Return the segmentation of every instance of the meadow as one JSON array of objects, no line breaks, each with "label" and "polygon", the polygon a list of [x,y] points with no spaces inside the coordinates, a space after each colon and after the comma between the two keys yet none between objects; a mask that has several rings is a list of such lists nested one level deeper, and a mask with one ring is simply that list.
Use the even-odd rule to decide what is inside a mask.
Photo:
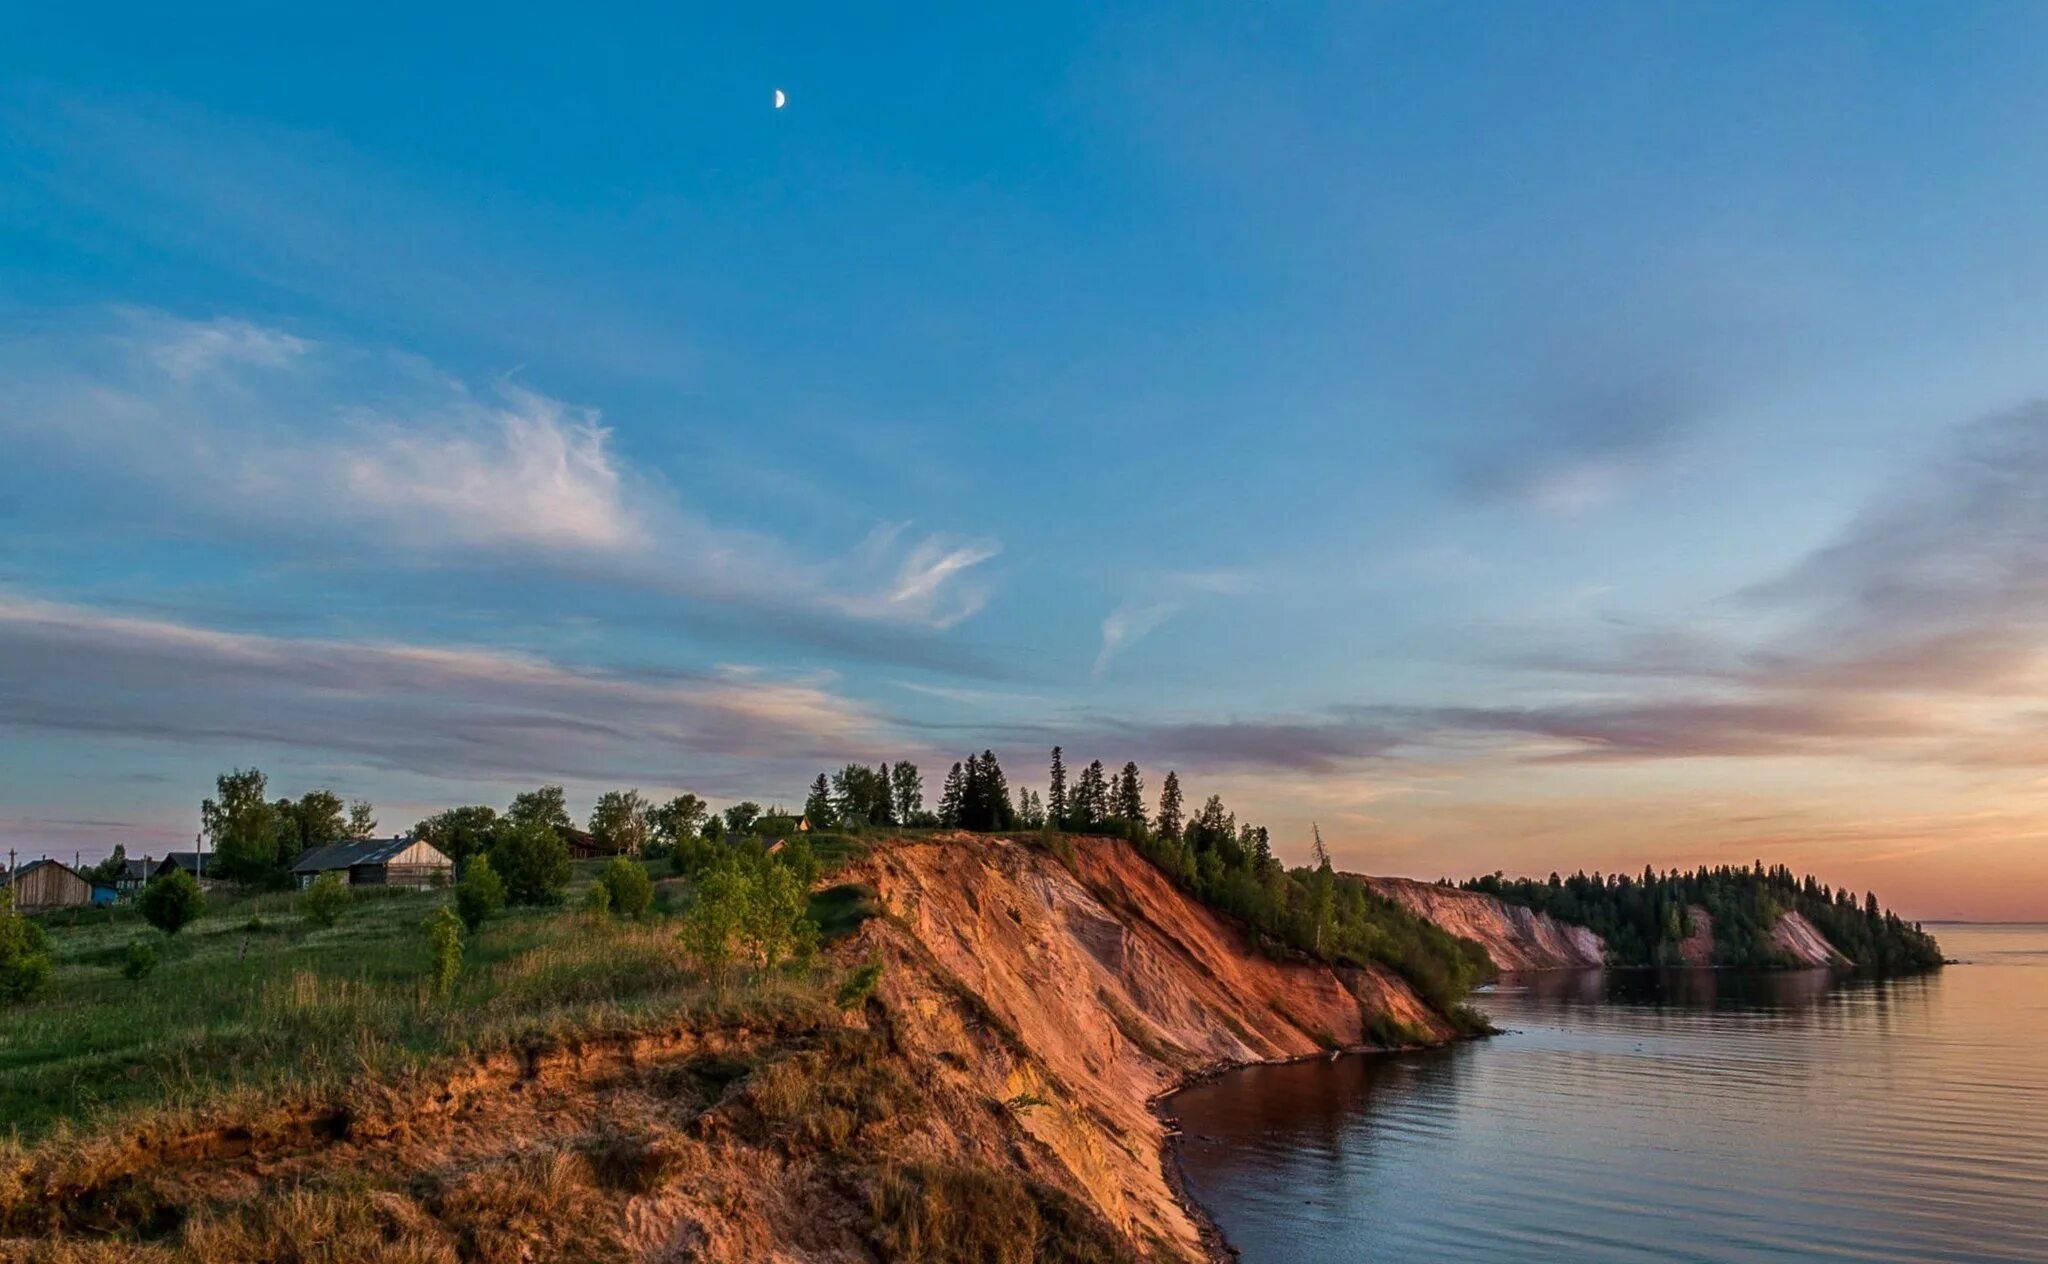
[{"label": "meadow", "polygon": [[[206,915],[173,937],[155,933],[130,906],[45,918],[54,957],[53,983],[41,997],[9,1009],[0,1030],[0,1137],[31,1144],[60,1128],[89,1130],[141,1109],[179,1111],[237,1092],[276,1096],[328,1091],[361,1079],[390,1079],[454,1055],[579,1033],[636,1031],[666,1025],[800,1017],[829,1010],[834,976],[823,967],[748,977],[745,987],[718,986],[694,965],[678,940],[674,913],[687,894],[664,862],[649,863],[658,888],[655,908],[641,921],[591,917],[580,908],[601,863],[584,862],[560,906],[507,909],[466,939],[460,976],[445,995],[434,986],[424,922],[450,894],[359,887],[336,925],[320,927],[302,911],[299,893],[210,892]],[[818,894],[812,911],[830,933],[848,933],[865,914],[864,899],[843,887]],[[128,944],[139,936],[155,943],[160,964],[144,978],[126,978],[121,969]]]}]

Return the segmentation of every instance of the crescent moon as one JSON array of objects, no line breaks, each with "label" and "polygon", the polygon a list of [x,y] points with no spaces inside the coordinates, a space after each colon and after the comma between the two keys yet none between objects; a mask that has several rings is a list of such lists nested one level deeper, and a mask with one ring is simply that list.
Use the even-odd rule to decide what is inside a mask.
[{"label": "crescent moon", "polygon": [[787,99],[786,94],[780,89],[774,90],[774,108],[780,110],[786,105]]}]

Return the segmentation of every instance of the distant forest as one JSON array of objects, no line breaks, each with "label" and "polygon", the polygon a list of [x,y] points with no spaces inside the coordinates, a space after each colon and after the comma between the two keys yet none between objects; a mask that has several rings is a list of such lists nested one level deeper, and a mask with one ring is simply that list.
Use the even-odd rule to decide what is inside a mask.
[{"label": "distant forest", "polygon": [[1553,873],[1548,880],[1506,879],[1499,873],[1460,883],[1463,889],[1487,894],[1592,929],[1607,942],[1610,963],[1625,966],[1681,965],[1679,946],[1693,931],[1690,906],[1704,907],[1712,920],[1714,965],[1768,969],[1792,964],[1772,940],[1771,931],[1786,912],[1798,911],[1832,944],[1860,967],[1890,974],[1940,966],[1942,956],[1934,937],[1880,907],[1873,892],[1860,901],[1848,889],[1834,890],[1811,875],[1799,879],[1784,865],[1766,869],[1760,860],[1752,868],[1724,867],[1660,873],[1646,868],[1641,877],[1576,873],[1567,879]]}]

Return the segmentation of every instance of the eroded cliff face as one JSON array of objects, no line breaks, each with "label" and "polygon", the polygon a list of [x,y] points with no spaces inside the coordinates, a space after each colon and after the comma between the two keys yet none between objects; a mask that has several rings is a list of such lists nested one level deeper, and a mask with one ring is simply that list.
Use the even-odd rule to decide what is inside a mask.
[{"label": "eroded cliff face", "polygon": [[1484,894],[1403,878],[1366,878],[1367,884],[1375,891],[1450,932],[1479,942],[1501,970],[1528,970],[1599,967],[1605,962],[1605,943],[1593,931]]},{"label": "eroded cliff face", "polygon": [[1080,839],[1069,865],[1033,845],[978,839],[893,846],[879,851],[860,868],[901,924],[871,923],[874,941],[895,959],[884,990],[897,1029],[992,1100],[1044,1099],[1049,1105],[1017,1112],[1018,1123],[1065,1177],[1131,1239],[1174,1258],[1205,1258],[1201,1229],[1176,1197],[1162,1155],[1167,1129],[1150,1104],[1197,1074],[1230,1065],[1313,1056],[1333,1048],[1369,1046],[1373,1019],[1390,1015],[1422,1040],[1445,1041],[1453,1034],[1397,977],[1380,970],[1339,970],[1304,962],[1275,962],[1253,952],[1242,927],[1189,899],[1125,843]]},{"label": "eroded cliff face", "polygon": [[[1591,930],[1482,893],[1409,879],[1374,877],[1362,879],[1375,891],[1453,933],[1480,942],[1501,970],[1587,969],[1605,964],[1606,944]],[[1784,913],[1772,932],[1772,942],[1797,965],[1811,967],[1846,967],[1855,964],[1837,949],[1799,912]],[[1685,965],[1704,967],[1714,965],[1714,922],[1706,908],[1694,904],[1690,909],[1690,933],[1678,948]]]},{"label": "eroded cliff face", "polygon": [[[1268,959],[1254,951],[1243,928],[1186,898],[1126,844],[1097,838],[1046,846],[962,835],[883,844],[841,877],[873,885],[887,911],[833,950],[846,965],[879,960],[885,967],[875,993],[852,1011],[818,1010],[750,1026],[712,1017],[678,1031],[570,1032],[549,1045],[493,1054],[399,1085],[365,1085],[342,1101],[223,1104],[208,1116],[0,1157],[0,1259],[253,1262],[300,1257],[392,1262],[641,1261],[855,1264],[891,1259],[1203,1261],[1216,1253],[1196,1214],[1177,1197],[1155,1099],[1208,1069],[1369,1045],[1376,1018],[1392,1018],[1416,1041],[1448,1040],[1451,1031],[1395,976]],[[130,1235],[110,1251],[108,1231]]]}]

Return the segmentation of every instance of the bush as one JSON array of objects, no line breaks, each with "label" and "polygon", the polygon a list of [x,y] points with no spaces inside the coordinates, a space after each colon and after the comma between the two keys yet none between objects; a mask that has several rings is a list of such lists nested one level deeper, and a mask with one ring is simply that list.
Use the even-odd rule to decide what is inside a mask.
[{"label": "bush", "polygon": [[884,965],[880,960],[873,960],[859,967],[850,973],[838,990],[835,999],[839,1009],[850,1011],[862,1007],[877,988],[883,973]]},{"label": "bush", "polygon": [[427,935],[431,958],[430,977],[438,994],[446,995],[452,988],[461,968],[464,932],[461,919],[444,904],[422,923]]},{"label": "bush", "polygon": [[601,881],[592,885],[585,893],[583,904],[583,911],[594,923],[601,923],[607,919],[613,906],[609,888]]},{"label": "bush", "polygon": [[489,918],[502,909],[505,903],[505,887],[491,863],[488,855],[479,853],[464,865],[462,878],[455,888],[455,910],[468,931],[473,933]]},{"label": "bush", "polygon": [[138,981],[153,973],[159,963],[159,955],[154,944],[146,938],[139,936],[130,940],[123,950],[121,960],[121,974],[130,981]]},{"label": "bush", "polygon": [[0,891],[0,1003],[10,1003],[31,998],[47,987],[51,972],[51,963],[46,934],[40,926],[12,911],[12,892]]},{"label": "bush", "polygon": [[611,912],[622,917],[639,918],[644,916],[652,903],[654,892],[653,883],[642,864],[623,856],[612,859],[603,870],[599,880],[602,887],[608,892]]},{"label": "bush", "polygon": [[571,859],[566,845],[555,831],[547,825],[514,821],[502,822],[489,853],[492,867],[502,880],[507,900],[512,904],[535,905],[559,903],[571,877]]},{"label": "bush", "polygon": [[140,911],[150,924],[168,935],[175,935],[185,926],[203,916],[205,909],[205,897],[196,880],[182,869],[175,869],[151,879],[138,900]]},{"label": "bush", "polygon": [[330,872],[321,875],[306,890],[300,900],[301,908],[307,917],[322,927],[333,927],[339,920],[352,900],[352,893],[340,873]]}]

